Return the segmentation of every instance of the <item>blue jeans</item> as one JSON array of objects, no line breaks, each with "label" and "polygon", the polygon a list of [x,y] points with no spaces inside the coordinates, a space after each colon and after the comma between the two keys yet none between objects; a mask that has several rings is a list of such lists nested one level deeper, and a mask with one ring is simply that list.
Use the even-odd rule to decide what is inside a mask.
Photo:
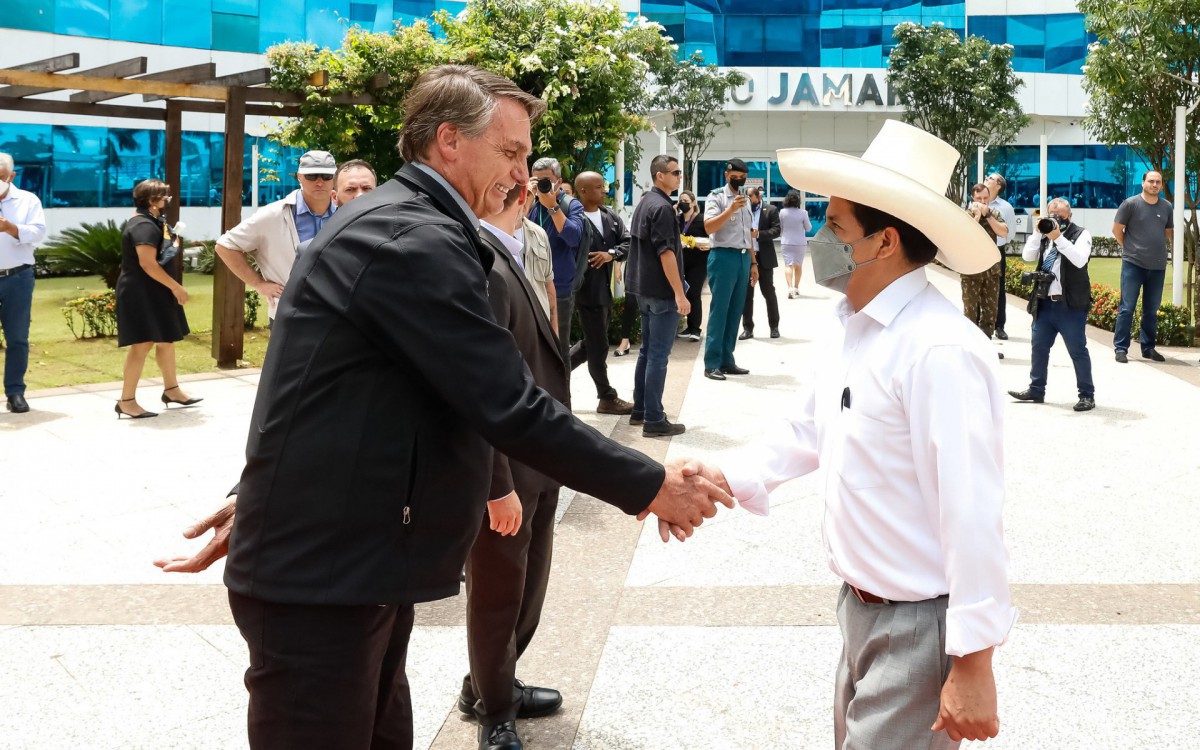
[{"label": "blue jeans", "polygon": [[751,256],[749,252],[728,248],[713,248],[708,255],[708,282],[711,296],[708,327],[705,339],[704,363],[707,370],[735,366],[734,351],[737,341],[738,331],[746,301],[749,284]]},{"label": "blue jeans", "polygon": [[1086,347],[1086,333],[1087,311],[1070,309],[1064,301],[1040,300],[1037,316],[1034,321],[1032,332],[1032,362],[1029,391],[1035,395],[1044,396],[1047,382],[1049,354],[1057,336],[1061,335],[1073,362],[1076,375],[1079,398],[1094,398],[1094,389],[1090,356]]},{"label": "blue jeans", "polygon": [[1142,313],[1139,341],[1143,355],[1155,347],[1157,331],[1157,315],[1161,302],[1165,278],[1165,269],[1155,270],[1146,269],[1123,259],[1121,273],[1121,294],[1114,334],[1114,349],[1118,352],[1128,352],[1131,341],[1132,318],[1140,292],[1142,296]]},{"label": "blue jeans", "polygon": [[29,358],[29,334],[34,283],[34,269],[28,268],[18,273],[0,278],[0,327],[3,331],[6,344],[4,378],[5,396],[23,395],[26,389],[24,380]]},{"label": "blue jeans", "polygon": [[662,400],[669,357],[674,344],[680,316],[674,299],[668,299],[637,296],[641,318],[641,331],[642,341],[635,371],[635,384],[633,394],[633,416],[641,415],[646,423],[662,422],[665,418]]}]

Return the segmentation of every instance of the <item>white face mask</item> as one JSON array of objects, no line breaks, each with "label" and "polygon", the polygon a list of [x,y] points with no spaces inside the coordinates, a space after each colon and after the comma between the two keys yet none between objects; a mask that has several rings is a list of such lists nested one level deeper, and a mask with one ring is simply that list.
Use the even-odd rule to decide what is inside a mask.
[{"label": "white face mask", "polygon": [[872,233],[850,243],[842,242],[827,224],[808,242],[808,249],[812,262],[816,284],[844,294],[852,273],[859,267],[875,262],[878,257],[857,264],[852,257],[853,245],[878,233]]}]

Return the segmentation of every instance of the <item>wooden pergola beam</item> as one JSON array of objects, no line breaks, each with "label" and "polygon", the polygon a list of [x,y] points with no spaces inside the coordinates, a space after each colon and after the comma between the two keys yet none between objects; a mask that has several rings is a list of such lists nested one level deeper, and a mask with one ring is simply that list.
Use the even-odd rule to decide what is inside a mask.
[{"label": "wooden pergola beam", "polygon": [[[271,77],[271,72],[269,68],[263,68],[219,77],[208,80],[196,81],[201,85],[206,85],[228,87],[245,87],[269,84]],[[161,95],[144,95],[142,99],[146,102],[151,102],[169,98]]]},{"label": "wooden pergola beam", "polygon": [[[245,284],[218,258],[214,268],[213,324],[212,331],[212,354],[220,367],[236,367],[244,352],[244,310]],[[225,140],[222,203],[222,233],[229,230],[241,223],[246,98],[247,88],[231,88],[225,115]]]},{"label": "wooden pergola beam", "polygon": [[[216,76],[216,63],[209,62],[180,68],[157,72],[129,79],[129,83],[154,82],[162,81],[177,84],[193,84],[201,87],[203,82]],[[70,96],[71,101],[91,103],[96,103],[119,97],[122,93],[107,92],[92,86],[89,90],[83,90]],[[187,94],[175,94],[168,92],[141,91],[132,93],[164,93],[169,96],[190,96]],[[227,91],[227,87],[220,87],[219,90]],[[211,97],[195,97],[199,98],[213,98]],[[219,87],[212,87],[215,91]]]},{"label": "wooden pergola beam", "polygon": [[[298,104],[307,101],[307,95],[302,92],[282,91],[274,89],[249,89],[247,94],[249,102],[266,103],[291,103]],[[329,103],[339,105],[376,105],[381,103],[375,96],[368,94],[357,95],[343,94],[337,94],[329,97]]]},{"label": "wooden pergola beam", "polygon": [[[124,78],[144,74],[147,69],[147,57],[139,57],[105,65],[82,71],[76,74],[101,78]],[[0,89],[0,97],[7,98],[17,98],[63,90],[59,89],[25,86],[9,86]]]},{"label": "wooden pergola beam", "polygon": [[46,73],[52,73],[77,68],[80,64],[80,55],[76,53],[69,53],[50,58],[5,68],[7,70]]},{"label": "wooden pergola beam", "polygon": [[169,96],[224,101],[228,98],[228,89],[187,83],[178,83],[141,79],[100,78],[75,74],[56,74],[6,70],[0,70],[0,84],[43,87],[64,90],[105,92],[117,94],[163,94]]},{"label": "wooden pergola beam", "polygon": [[[81,104],[68,101],[18,98],[0,102],[0,109],[6,110],[69,115],[92,116],[161,121],[166,119],[165,110],[161,108],[108,104],[104,105],[92,104]],[[219,113],[223,111],[218,103],[215,112]]]}]

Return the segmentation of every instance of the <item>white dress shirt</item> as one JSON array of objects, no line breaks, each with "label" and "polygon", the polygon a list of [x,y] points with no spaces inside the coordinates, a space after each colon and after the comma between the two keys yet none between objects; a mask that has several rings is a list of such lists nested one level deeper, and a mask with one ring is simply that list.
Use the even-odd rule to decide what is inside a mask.
[{"label": "white dress shirt", "polygon": [[518,266],[524,271],[524,263],[522,257],[524,248],[523,243],[523,238],[519,239],[496,227],[485,220],[481,220],[480,223],[481,228],[485,229],[501,242],[514,258]]},{"label": "white dress shirt", "polygon": [[[1062,233],[1054,242],[1054,246],[1059,253],[1052,266],[1051,271],[1055,277],[1049,288],[1049,295],[1062,295],[1061,276],[1061,264],[1064,257],[1068,259],[1076,268],[1084,268],[1089,261],[1091,251],[1092,239],[1089,230],[1083,229],[1081,233],[1072,244]],[[1040,251],[1040,245],[1043,235],[1035,231],[1028,238],[1022,252],[1023,259],[1028,262],[1037,262]]]},{"label": "white dress shirt", "polygon": [[42,204],[39,198],[32,193],[4,183],[0,183],[0,190],[7,186],[7,191],[0,199],[0,216],[17,225],[18,239],[7,233],[0,233],[0,270],[5,270],[23,265],[31,265],[35,263],[34,254],[35,246],[46,237],[46,223]]},{"label": "white dress shirt", "polygon": [[996,237],[995,241],[998,247],[1004,247],[1015,238],[1016,224],[1016,214],[1014,208],[1008,201],[998,196],[988,204],[989,208],[999,211],[1003,221],[1009,230],[1009,234],[1004,237]]},{"label": "white dress shirt", "polygon": [[753,513],[767,514],[768,494],[785,481],[820,470],[824,477],[826,512],[822,529],[831,570],[851,585],[893,601],[920,601],[948,594],[946,653],[961,656],[1004,643],[1017,614],[1011,604],[1007,578],[1008,555],[1003,542],[1003,406],[994,350],[976,328],[928,282],[923,268],[897,279],[856,314],[844,299],[836,310],[842,326],[813,360],[823,365],[802,394],[799,413],[783,422],[760,443],[731,452],[717,460],[739,502]]}]

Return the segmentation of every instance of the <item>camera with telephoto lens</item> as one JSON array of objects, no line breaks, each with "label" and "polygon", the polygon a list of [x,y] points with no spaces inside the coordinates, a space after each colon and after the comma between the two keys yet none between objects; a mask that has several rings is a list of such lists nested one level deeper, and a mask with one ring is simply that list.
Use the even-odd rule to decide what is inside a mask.
[{"label": "camera with telephoto lens", "polygon": [[549,178],[543,177],[537,179],[536,185],[539,192],[545,194],[550,193],[553,187],[553,181]]},{"label": "camera with telephoto lens", "polygon": [[1047,299],[1050,295],[1049,291],[1052,283],[1055,277],[1053,273],[1041,271],[1024,272],[1020,280],[1023,285],[1032,285],[1033,296],[1039,299]]},{"label": "camera with telephoto lens", "polygon": [[1046,235],[1056,230],[1062,231],[1069,223],[1064,219],[1057,216],[1051,215],[1039,219],[1036,225],[1037,232],[1041,234]]}]

